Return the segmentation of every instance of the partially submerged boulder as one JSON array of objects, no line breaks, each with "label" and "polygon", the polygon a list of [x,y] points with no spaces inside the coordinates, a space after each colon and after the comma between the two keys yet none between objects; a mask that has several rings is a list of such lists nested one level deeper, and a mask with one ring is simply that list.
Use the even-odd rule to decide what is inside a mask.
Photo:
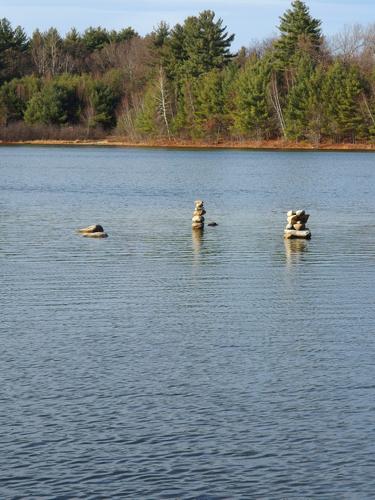
[{"label": "partially submerged boulder", "polygon": [[99,224],[95,224],[78,230],[78,232],[82,234],[82,236],[86,237],[97,238],[107,238],[108,234],[104,232],[104,231],[103,227]]},{"label": "partially submerged boulder", "polygon": [[81,233],[96,233],[100,232],[103,233],[104,231],[103,227],[99,224],[93,224],[95,225],[91,225],[85,228],[84,228],[77,230]]}]

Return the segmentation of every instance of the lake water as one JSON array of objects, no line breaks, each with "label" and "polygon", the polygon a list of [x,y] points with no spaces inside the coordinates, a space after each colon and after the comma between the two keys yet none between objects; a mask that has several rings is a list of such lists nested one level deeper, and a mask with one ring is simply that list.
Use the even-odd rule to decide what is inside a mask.
[{"label": "lake water", "polygon": [[[0,147],[0,269],[1,273],[0,374],[0,498],[260,499],[374,499],[375,474],[375,155],[362,153],[219,151],[53,147]],[[283,241],[286,210],[304,208],[310,213],[311,241]],[[205,200],[207,219],[220,224],[201,233],[191,231],[191,216],[196,198]],[[110,236],[105,241],[79,237],[75,229],[100,222]]]}]

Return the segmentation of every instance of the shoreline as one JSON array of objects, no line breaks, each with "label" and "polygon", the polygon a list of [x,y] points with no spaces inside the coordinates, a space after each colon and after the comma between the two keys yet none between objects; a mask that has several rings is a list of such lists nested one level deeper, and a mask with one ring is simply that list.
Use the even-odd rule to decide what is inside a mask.
[{"label": "shoreline", "polygon": [[138,148],[154,148],[177,149],[231,149],[254,150],[274,150],[297,151],[342,151],[375,152],[375,144],[365,143],[349,144],[351,143],[322,143],[318,145],[303,141],[299,142],[280,140],[248,141],[237,142],[233,141],[223,141],[218,143],[214,143],[202,141],[166,140],[135,141],[123,140],[117,137],[104,138],[106,139],[88,140],[36,140],[14,141],[0,141],[0,146],[21,146],[25,145],[46,146],[102,146],[115,147]]}]

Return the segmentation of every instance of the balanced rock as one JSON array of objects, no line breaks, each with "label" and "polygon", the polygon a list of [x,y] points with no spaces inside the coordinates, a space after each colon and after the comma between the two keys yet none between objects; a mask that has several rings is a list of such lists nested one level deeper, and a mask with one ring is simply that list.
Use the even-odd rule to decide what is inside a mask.
[{"label": "balanced rock", "polygon": [[195,200],[194,205],[195,203],[195,208],[193,213],[192,222],[192,229],[203,229],[204,227],[204,219],[205,221],[204,215],[206,212],[204,208],[204,204],[203,200]]},{"label": "balanced rock", "polygon": [[206,213],[205,209],[201,208],[202,209],[195,209],[193,215],[194,216],[201,216],[206,214]]},{"label": "balanced rock", "polygon": [[311,233],[309,229],[305,225],[309,218],[309,214],[305,214],[305,210],[299,210],[295,211],[291,210],[287,212],[287,224],[284,231],[284,238],[287,239],[296,239],[294,238],[311,239]]},{"label": "balanced rock", "polygon": [[306,229],[307,230],[298,231],[300,230],[285,230],[284,233],[284,238],[287,239],[301,238],[304,239],[311,239],[311,234],[310,230]]},{"label": "balanced rock", "polygon": [[192,222],[195,223],[203,223],[205,219],[203,216],[199,215],[194,215],[192,219]]}]

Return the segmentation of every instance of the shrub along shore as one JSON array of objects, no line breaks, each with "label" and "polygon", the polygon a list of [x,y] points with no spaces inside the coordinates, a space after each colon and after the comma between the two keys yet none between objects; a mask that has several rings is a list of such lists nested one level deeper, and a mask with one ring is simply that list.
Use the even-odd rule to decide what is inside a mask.
[{"label": "shrub along shore", "polygon": [[[313,17],[306,3],[300,0],[293,0],[289,9],[280,17],[278,36],[240,49],[236,54],[230,49],[235,36],[209,9],[172,27],[162,21],[148,35],[140,36],[130,26],[118,31],[89,26],[82,34],[73,28],[63,36],[54,27],[44,32],[37,30],[29,38],[21,26],[13,27],[7,19],[0,20],[0,139],[3,143],[41,141],[117,143],[119,137],[121,145],[172,145],[176,147],[260,147],[283,149],[372,149],[375,142],[375,25],[346,27],[343,32],[328,40],[322,33],[320,20]],[[249,39],[253,38],[249,24]]]}]

